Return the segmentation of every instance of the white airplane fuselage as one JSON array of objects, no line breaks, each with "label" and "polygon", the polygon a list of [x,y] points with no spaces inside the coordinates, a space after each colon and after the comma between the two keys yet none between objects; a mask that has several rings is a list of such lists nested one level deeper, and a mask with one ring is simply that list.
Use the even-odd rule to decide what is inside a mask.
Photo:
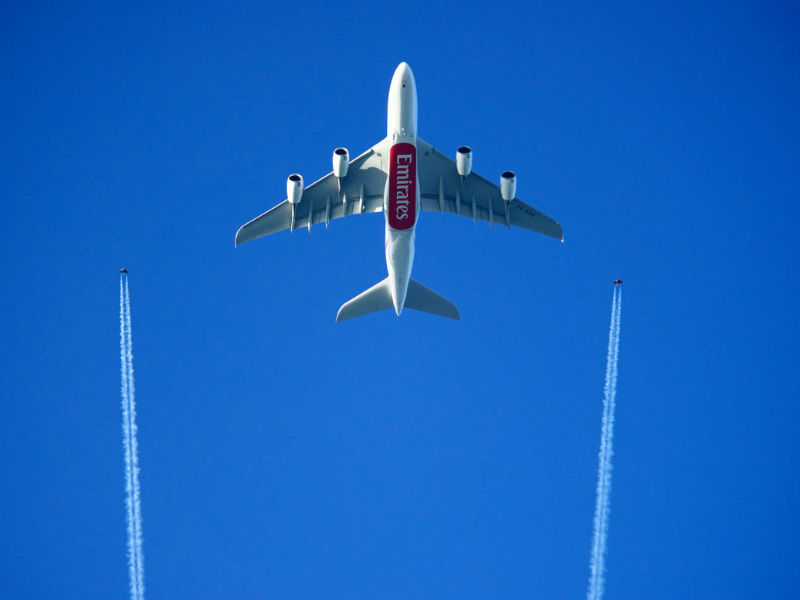
[{"label": "white airplane fuselage", "polygon": [[385,252],[392,299],[396,314],[400,315],[404,306],[413,265],[415,249],[415,231],[420,208],[420,192],[418,184],[417,144],[417,94],[414,76],[409,65],[403,62],[397,68],[393,76],[388,97],[387,124],[387,137],[389,141],[388,173],[384,195],[385,235]]},{"label": "white airplane fuselage", "polygon": [[404,308],[457,320],[461,318],[458,308],[452,301],[411,277],[415,254],[415,230],[424,201],[426,210],[469,217],[476,223],[480,220],[517,227],[563,240],[563,231],[559,223],[518,199],[516,195],[516,176],[511,170],[501,173],[499,186],[472,172],[472,150],[467,146],[458,147],[455,162],[418,137],[418,111],[416,81],[408,63],[401,62],[394,71],[388,95],[386,137],[354,159],[350,159],[348,149],[341,147],[333,151],[331,172],[305,187],[300,174],[292,173],[286,181],[287,199],[241,226],[236,232],[235,243],[239,244],[282,231],[305,227],[311,232],[313,225],[352,215],[383,211],[385,220],[385,256],[388,275],[341,305],[335,318],[339,322],[393,308],[399,317]]}]

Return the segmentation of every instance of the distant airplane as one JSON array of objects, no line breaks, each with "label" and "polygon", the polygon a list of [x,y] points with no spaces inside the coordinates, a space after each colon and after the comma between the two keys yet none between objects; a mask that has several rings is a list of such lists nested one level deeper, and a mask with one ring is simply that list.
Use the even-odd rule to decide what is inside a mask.
[{"label": "distant airplane", "polygon": [[421,211],[450,213],[508,226],[513,225],[563,240],[563,229],[556,221],[516,198],[516,176],[511,170],[501,173],[499,188],[471,170],[472,154],[469,146],[459,146],[454,162],[417,136],[417,93],[414,75],[409,65],[404,62],[396,68],[390,87],[388,101],[387,137],[350,162],[347,148],[336,148],[333,153],[333,171],[305,188],[301,174],[291,174],[287,181],[287,200],[242,226],[236,233],[235,245],[287,229],[292,230],[305,226],[310,231],[314,224],[351,215],[384,211],[385,217],[385,252],[388,277],[341,306],[335,321],[341,321],[393,307],[398,317],[405,307],[455,319],[460,319],[457,307],[449,300],[411,278],[415,249],[415,228]]},{"label": "distant airplane", "polygon": [[128,272],[127,269],[123,267],[123,268],[120,269],[120,273],[125,274],[129,273]]},{"label": "distant airplane", "polygon": [[614,279],[614,284],[618,285],[617,286],[622,284],[624,282],[620,279],[616,279],[615,281]]}]

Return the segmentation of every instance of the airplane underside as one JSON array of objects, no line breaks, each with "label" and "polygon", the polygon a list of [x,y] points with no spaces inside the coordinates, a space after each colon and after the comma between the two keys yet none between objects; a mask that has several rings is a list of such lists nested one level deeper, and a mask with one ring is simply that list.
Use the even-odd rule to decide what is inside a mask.
[{"label": "airplane underside", "polygon": [[414,74],[404,61],[396,69],[390,86],[387,110],[387,137],[351,162],[347,148],[337,148],[333,154],[333,172],[306,187],[300,174],[291,174],[287,181],[287,200],[242,226],[236,233],[236,245],[287,229],[307,227],[310,232],[312,225],[356,214],[383,211],[385,219],[385,254],[388,274],[386,278],[342,305],[337,314],[337,322],[392,308],[399,317],[405,307],[453,319],[460,319],[458,308],[454,303],[411,278],[415,251],[415,230],[421,211],[445,212],[508,227],[516,226],[563,240],[563,230],[556,221],[516,198],[516,175],[509,170],[502,173],[498,187],[471,170],[472,152],[468,146],[459,147],[454,162],[417,136],[417,94]]}]

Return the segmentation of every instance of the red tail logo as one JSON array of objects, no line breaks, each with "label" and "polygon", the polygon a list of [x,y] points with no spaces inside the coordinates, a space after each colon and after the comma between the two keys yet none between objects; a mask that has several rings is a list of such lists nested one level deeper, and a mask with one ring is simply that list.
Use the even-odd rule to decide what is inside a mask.
[{"label": "red tail logo", "polygon": [[390,152],[388,213],[389,225],[394,229],[401,230],[410,229],[416,222],[416,147],[409,143],[398,143],[391,147]]}]

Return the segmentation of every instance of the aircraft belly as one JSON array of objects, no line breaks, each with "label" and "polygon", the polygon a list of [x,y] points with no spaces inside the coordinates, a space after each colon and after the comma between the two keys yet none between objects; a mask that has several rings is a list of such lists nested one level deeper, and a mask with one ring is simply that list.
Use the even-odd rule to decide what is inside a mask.
[{"label": "aircraft belly", "polygon": [[393,303],[397,314],[399,315],[404,305],[412,269],[415,251],[414,230],[404,231],[394,230],[387,226],[386,260]]},{"label": "aircraft belly", "polygon": [[413,143],[401,142],[393,145],[390,150],[389,163],[389,172],[386,203],[386,218],[390,227],[395,230],[402,231],[410,229],[415,225],[417,217],[417,156],[416,147]]}]

